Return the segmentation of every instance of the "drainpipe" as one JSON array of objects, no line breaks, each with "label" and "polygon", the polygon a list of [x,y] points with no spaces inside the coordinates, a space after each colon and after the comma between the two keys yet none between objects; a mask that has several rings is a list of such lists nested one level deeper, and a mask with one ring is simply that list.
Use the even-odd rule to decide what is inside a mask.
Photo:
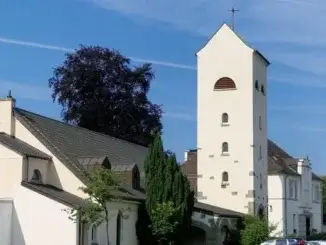
[{"label": "drainpipe", "polygon": [[284,190],[285,197],[284,200],[284,205],[283,203],[284,209],[284,228],[285,232],[284,237],[287,237],[288,233],[287,224],[287,210],[288,212],[287,207],[287,181],[288,175],[285,175],[284,181],[285,179]]}]

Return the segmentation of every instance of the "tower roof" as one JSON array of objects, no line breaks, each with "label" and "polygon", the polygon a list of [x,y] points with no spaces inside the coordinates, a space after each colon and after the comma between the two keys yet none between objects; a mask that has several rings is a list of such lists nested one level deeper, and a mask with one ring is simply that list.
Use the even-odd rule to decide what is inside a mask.
[{"label": "tower roof", "polygon": [[270,63],[266,57],[259,51],[251,46],[248,42],[233,30],[232,29],[227,23],[223,23],[211,36],[208,40],[196,53],[197,56],[199,52],[206,47],[206,46],[221,30],[226,28],[227,30],[232,32],[237,37],[249,48],[253,50],[253,52],[263,59],[268,67]]}]

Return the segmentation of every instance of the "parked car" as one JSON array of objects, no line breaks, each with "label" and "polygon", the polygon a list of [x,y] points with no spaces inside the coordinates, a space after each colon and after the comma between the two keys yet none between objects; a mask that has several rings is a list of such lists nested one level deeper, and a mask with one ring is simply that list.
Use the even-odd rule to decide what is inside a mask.
[{"label": "parked car", "polygon": [[[289,239],[274,239],[266,241],[260,244],[261,245],[307,245],[307,242],[303,240],[299,239],[291,238]],[[311,244],[314,245],[316,244]]]}]

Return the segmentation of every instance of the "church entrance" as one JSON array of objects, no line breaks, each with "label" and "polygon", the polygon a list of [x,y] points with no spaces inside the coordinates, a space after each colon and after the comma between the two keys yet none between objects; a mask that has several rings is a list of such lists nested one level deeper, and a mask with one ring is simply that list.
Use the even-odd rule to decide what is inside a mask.
[{"label": "church entrance", "polygon": [[185,244],[188,245],[206,245],[206,232],[198,227],[192,226],[188,234]]},{"label": "church entrance", "polygon": [[310,236],[311,224],[311,220],[310,216],[306,216],[306,221],[305,219],[306,227],[306,236]]},{"label": "church entrance", "polygon": [[263,218],[264,220],[264,207],[261,203],[258,208],[258,213],[257,211],[258,218],[262,220]]}]

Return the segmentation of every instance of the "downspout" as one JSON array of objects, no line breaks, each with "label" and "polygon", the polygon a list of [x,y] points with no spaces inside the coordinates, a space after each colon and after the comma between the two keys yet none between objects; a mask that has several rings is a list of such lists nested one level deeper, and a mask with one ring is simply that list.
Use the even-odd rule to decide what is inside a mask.
[{"label": "downspout", "polygon": [[284,188],[284,192],[285,196],[283,206],[284,204],[284,228],[285,232],[284,237],[287,237],[288,233],[287,235],[288,231],[287,226],[287,181],[288,175],[285,175],[284,181],[285,180]]}]

